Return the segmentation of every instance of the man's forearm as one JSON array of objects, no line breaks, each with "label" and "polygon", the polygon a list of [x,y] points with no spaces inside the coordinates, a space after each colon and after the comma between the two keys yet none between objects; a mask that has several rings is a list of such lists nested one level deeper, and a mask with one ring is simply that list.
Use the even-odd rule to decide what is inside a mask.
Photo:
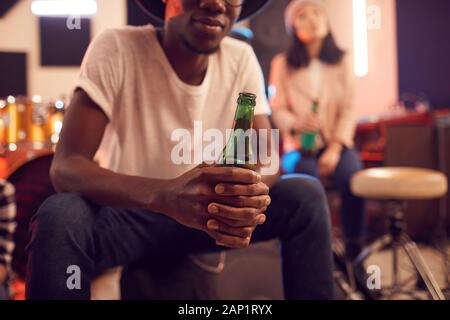
[{"label": "man's forearm", "polygon": [[71,192],[78,193],[90,200],[100,205],[109,206],[133,208],[139,208],[158,211],[164,208],[162,204],[164,196],[163,186],[168,182],[165,180],[152,179],[140,177],[118,174],[106,169],[100,167],[92,161],[80,156],[73,156],[52,165],[51,173],[52,181],[57,191],[62,192]]}]

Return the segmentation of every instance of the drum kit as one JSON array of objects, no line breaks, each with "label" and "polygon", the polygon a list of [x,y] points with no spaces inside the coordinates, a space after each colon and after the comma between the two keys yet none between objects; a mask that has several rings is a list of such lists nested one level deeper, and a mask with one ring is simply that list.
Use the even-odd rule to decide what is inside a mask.
[{"label": "drum kit", "polygon": [[28,97],[16,97],[10,96],[5,99],[0,99],[0,143],[3,153],[10,151],[15,151],[22,147],[30,149],[42,149],[52,147],[58,142],[59,134],[61,130],[65,107],[65,102],[62,100],[52,101],[46,100],[36,95],[30,98]]},{"label": "drum kit", "polygon": [[55,147],[61,132],[66,105],[66,101],[62,99],[56,101],[44,99],[36,95],[31,97],[18,97],[10,96],[0,100],[0,178],[8,181],[14,185],[17,208],[16,220],[17,226],[14,237],[16,247],[14,252],[12,265],[15,279],[22,283],[25,278],[27,258],[25,248],[29,241],[28,226],[32,216],[46,198],[55,192],[50,181],[49,171]]}]

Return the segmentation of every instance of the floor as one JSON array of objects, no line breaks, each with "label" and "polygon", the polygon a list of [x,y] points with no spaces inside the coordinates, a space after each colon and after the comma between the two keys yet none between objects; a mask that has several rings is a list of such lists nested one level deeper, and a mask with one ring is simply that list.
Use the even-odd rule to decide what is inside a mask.
[{"label": "floor", "polygon": [[[413,291],[413,295],[397,294],[390,297],[384,296],[384,299],[428,299],[430,298],[426,292],[417,289],[416,283],[417,277],[413,266],[409,261],[406,255],[403,251],[400,251],[400,262],[399,275],[400,281],[405,283],[406,288]],[[441,289],[448,287],[448,284],[445,275],[449,276],[448,267],[446,273],[445,271],[443,254],[438,250],[426,245],[419,245],[419,249]],[[367,260],[366,267],[373,265],[378,266],[381,273],[381,289],[383,290],[389,287],[392,279],[392,251],[386,250],[375,254]],[[446,245],[447,255],[450,256],[450,243]],[[450,298],[448,295],[446,299]]]}]

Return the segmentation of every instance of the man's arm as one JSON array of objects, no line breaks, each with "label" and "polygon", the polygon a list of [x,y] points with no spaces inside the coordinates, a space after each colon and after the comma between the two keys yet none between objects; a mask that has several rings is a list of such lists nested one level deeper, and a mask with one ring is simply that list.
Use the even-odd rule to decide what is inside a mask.
[{"label": "man's arm", "polygon": [[[280,167],[279,150],[275,147],[280,145],[272,139],[279,137],[274,137],[271,133],[272,127],[268,116],[264,115],[257,115],[254,119],[254,128],[259,136],[259,130],[264,129],[268,131],[267,140],[267,146],[262,146],[258,144],[259,149],[263,148],[264,151],[267,150],[267,155],[270,160],[271,158],[271,165],[276,167],[273,174],[269,175],[262,175],[262,182],[266,184],[270,188],[277,182],[280,176]],[[262,163],[258,160],[258,171],[261,172]]]},{"label": "man's arm", "polygon": [[[186,226],[206,232],[220,244],[228,247],[237,248],[249,246],[250,237],[256,225],[262,223],[260,219],[268,204],[267,191],[259,185],[261,178],[258,174],[248,169],[223,167],[199,166],[174,179],[161,180],[118,174],[98,166],[93,159],[102,139],[108,121],[107,117],[83,90],[78,90],[75,94],[65,118],[64,125],[51,169],[51,178],[56,190],[62,192],[75,192],[101,205],[132,208],[142,208],[162,213]],[[246,195],[240,198],[230,197],[227,192],[217,192],[216,186],[223,183],[233,188],[237,195]],[[227,227],[216,229],[206,225],[215,216],[221,216],[220,220],[228,225]],[[251,187],[256,184],[260,187]]]},{"label": "man's arm", "polygon": [[109,120],[102,110],[89,97],[84,91],[77,89],[65,117],[63,129],[56,150],[50,173],[53,184],[56,190],[60,192],[70,192],[79,193],[85,197],[101,205],[124,207],[144,208],[149,209],[157,205],[158,194],[162,181],[153,179],[121,175],[100,167],[92,160],[100,144]]}]

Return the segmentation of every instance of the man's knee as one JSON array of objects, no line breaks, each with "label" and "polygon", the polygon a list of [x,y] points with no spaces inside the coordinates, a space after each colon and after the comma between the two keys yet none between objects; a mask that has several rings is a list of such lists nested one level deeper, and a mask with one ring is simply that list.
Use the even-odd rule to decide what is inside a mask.
[{"label": "man's knee", "polygon": [[46,199],[33,217],[30,224],[30,230],[32,238],[31,242],[48,239],[51,241],[58,241],[58,237],[64,236],[68,234],[80,235],[89,230],[89,226],[92,225],[93,219],[92,205],[79,195],[72,193],[57,193]]},{"label": "man's knee", "polygon": [[276,186],[276,192],[283,195],[289,204],[293,204],[299,206],[314,206],[317,204],[326,204],[326,196],[325,191],[320,181],[316,178],[306,175],[300,174],[284,175],[280,182]]},{"label": "man's knee", "polygon": [[289,217],[290,223],[292,225],[303,227],[313,224],[317,227],[328,230],[330,226],[330,220],[326,194],[324,189],[320,181],[312,177],[301,175],[291,175],[283,177],[276,191],[276,193],[282,197],[283,201],[281,202]]}]

